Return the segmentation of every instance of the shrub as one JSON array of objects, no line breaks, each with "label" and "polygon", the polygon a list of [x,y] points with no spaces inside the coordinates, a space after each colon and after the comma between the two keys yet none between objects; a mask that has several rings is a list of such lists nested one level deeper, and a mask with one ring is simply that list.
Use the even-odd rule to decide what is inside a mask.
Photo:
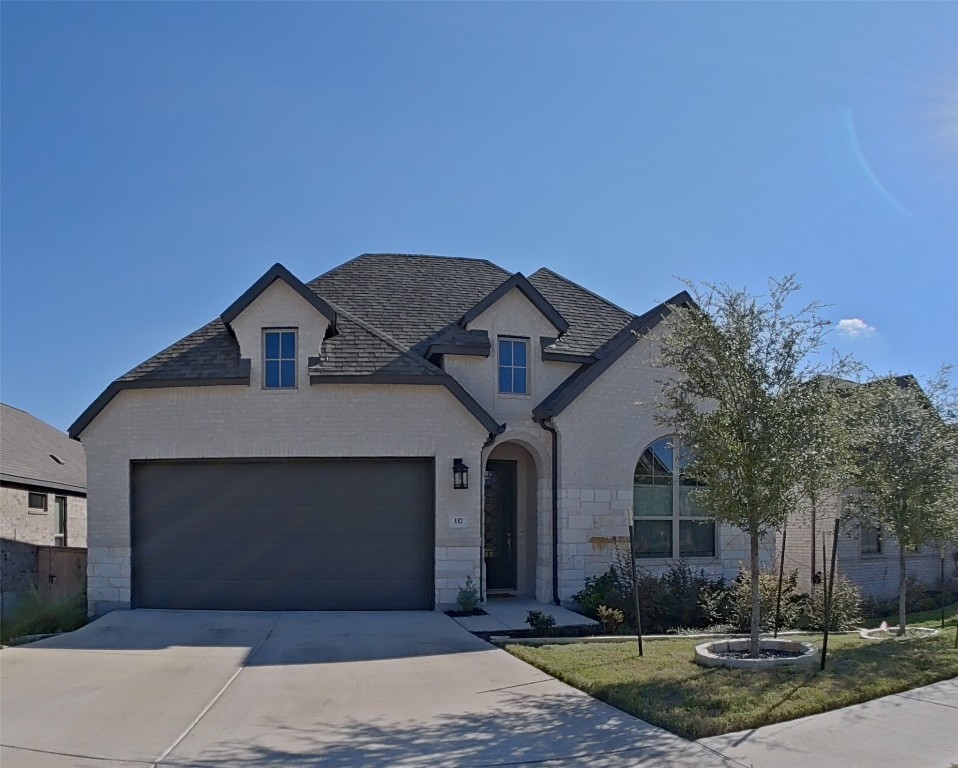
[{"label": "shrub", "polygon": [[479,599],[479,593],[472,579],[471,575],[468,575],[464,586],[459,588],[456,600],[457,604],[462,611],[467,612],[472,612],[478,607]]},{"label": "shrub", "polygon": [[[709,591],[703,596],[702,609],[708,618],[709,624],[726,626],[737,633],[750,631],[752,603],[750,572],[741,570],[730,588]],[[779,629],[799,626],[806,606],[806,595],[797,590],[797,569],[783,579]],[[772,631],[775,627],[778,573],[765,572],[759,574],[759,584],[761,620],[760,627],[762,631]]]},{"label": "shrub", "polygon": [[[915,574],[909,574],[906,578],[906,611],[911,614],[939,608],[943,599],[946,605],[954,600],[954,594],[947,590],[943,597],[938,589],[920,581]],[[882,619],[893,617],[897,620],[899,607],[897,596],[882,599],[871,597],[862,599],[862,613],[866,619]]]},{"label": "shrub", "polygon": [[618,634],[624,622],[625,618],[623,610],[610,608],[604,605],[600,605],[597,610],[597,616],[606,634]]},{"label": "shrub", "polygon": [[548,636],[556,624],[556,619],[550,615],[544,614],[540,611],[534,610],[528,611],[526,622],[532,630],[540,634]]},{"label": "shrub", "polygon": [[[829,631],[851,630],[862,624],[862,599],[859,589],[844,576],[839,574],[836,578],[833,586],[832,607],[829,624]],[[819,588],[807,599],[804,628],[823,632],[825,625],[825,607],[826,589]]]},{"label": "shrub", "polygon": [[[724,580],[710,578],[702,570],[695,574],[683,560],[669,566],[661,576],[642,569],[636,569],[643,631],[650,633],[669,632],[679,627],[702,628],[708,626],[709,620],[702,608],[702,598],[704,594],[724,589]],[[582,612],[601,621],[598,611],[600,606],[623,612],[625,625],[635,628],[636,623],[631,565],[628,554],[616,545],[613,562],[608,571],[600,576],[587,578],[584,589],[572,597]]]},{"label": "shrub", "polygon": [[28,635],[43,634],[74,630],[87,623],[85,595],[81,592],[56,601],[48,600],[42,597],[37,590],[33,589],[28,592],[19,603],[10,620],[4,623],[0,635],[4,641]]}]

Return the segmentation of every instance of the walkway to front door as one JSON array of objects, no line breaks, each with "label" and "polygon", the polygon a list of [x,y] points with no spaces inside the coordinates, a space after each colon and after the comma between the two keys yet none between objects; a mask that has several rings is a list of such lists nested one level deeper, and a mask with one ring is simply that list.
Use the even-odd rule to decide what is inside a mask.
[{"label": "walkway to front door", "polygon": [[473,632],[499,632],[529,629],[526,619],[529,611],[536,610],[554,617],[557,627],[598,625],[593,619],[556,605],[539,603],[528,597],[491,598],[482,606],[488,615],[458,617],[453,619],[466,629]]}]

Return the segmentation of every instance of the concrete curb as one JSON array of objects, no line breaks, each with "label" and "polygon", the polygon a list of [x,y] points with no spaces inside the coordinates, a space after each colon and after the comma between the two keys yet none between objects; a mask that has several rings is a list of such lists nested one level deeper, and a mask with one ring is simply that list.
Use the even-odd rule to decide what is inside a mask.
[{"label": "concrete curb", "polygon": [[[583,643],[604,643],[627,642],[637,643],[637,636],[633,635],[592,636],[578,637],[555,637],[513,638],[503,635],[493,635],[488,638],[490,643],[501,646],[510,644],[535,646],[550,645],[559,645]],[[748,634],[704,634],[693,634],[643,635],[643,642],[648,641],[686,639],[705,639],[716,640],[749,638]],[[818,633],[796,630],[777,633],[779,637],[814,634]],[[851,631],[829,632],[829,636],[858,634],[856,629]],[[761,639],[772,639],[771,636],[762,635]]]}]

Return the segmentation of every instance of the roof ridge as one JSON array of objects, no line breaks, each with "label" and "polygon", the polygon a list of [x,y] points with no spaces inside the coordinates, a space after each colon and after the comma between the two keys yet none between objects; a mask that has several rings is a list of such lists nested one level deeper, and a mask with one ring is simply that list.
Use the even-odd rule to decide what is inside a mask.
[{"label": "roof ridge", "polygon": [[435,373],[445,375],[444,371],[416,353],[397,340],[357,316],[334,303],[326,301],[335,311],[394,348],[428,370]]},{"label": "roof ridge", "polygon": [[634,313],[614,303],[600,295],[576,282],[546,267],[541,267],[529,276],[530,280],[541,272],[545,272],[588,294],[594,298],[615,309],[622,312],[631,318],[638,317]]}]

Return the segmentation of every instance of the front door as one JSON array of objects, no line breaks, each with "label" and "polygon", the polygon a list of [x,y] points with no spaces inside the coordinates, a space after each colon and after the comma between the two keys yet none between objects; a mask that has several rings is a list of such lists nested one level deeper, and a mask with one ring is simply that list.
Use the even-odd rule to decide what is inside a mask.
[{"label": "front door", "polygon": [[517,587],[517,544],[516,539],[517,517],[517,462],[512,460],[488,460],[486,466],[485,476],[484,529],[484,551],[486,571],[486,588],[490,590],[505,589],[514,591]]}]

